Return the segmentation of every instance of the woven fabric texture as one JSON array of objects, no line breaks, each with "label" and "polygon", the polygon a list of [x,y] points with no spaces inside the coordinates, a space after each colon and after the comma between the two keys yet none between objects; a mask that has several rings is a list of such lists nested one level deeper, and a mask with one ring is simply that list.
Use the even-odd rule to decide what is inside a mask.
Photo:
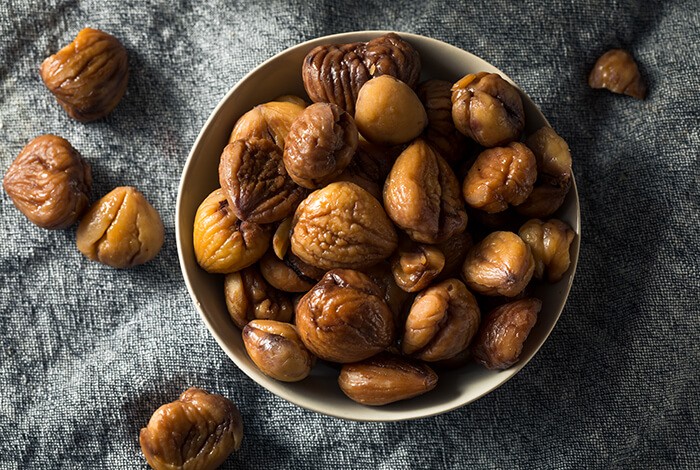
[{"label": "woven fabric texture", "polygon": [[[359,469],[522,468],[698,468],[700,464],[700,268],[700,7],[696,1],[420,1],[401,0],[232,2],[85,0],[11,0],[0,3],[0,169],[4,172],[30,138],[49,132],[67,138],[93,166],[93,200],[119,185],[138,186],[162,216],[166,232],[164,248],[154,261],[131,270],[116,270],[87,260],[75,248],[75,228],[50,232],[33,226],[13,205],[6,192],[0,196],[0,468],[130,469],[147,467],[138,444],[138,433],[155,409],[191,385],[224,394],[237,403],[245,420],[245,444],[222,468],[355,468]],[[326,417],[285,402],[246,378],[220,349],[197,314],[180,273],[175,240],[175,203],[181,170],[198,132],[219,100],[247,72],[267,58],[299,42],[332,33],[369,29],[405,31],[437,38],[474,53],[503,70],[527,92],[571,147],[581,202],[582,232],[580,263],[569,299],[556,329],[534,359],[506,385],[468,406],[436,417],[409,422],[363,424]],[[115,34],[129,51],[130,79],[126,96],[112,114],[100,121],[84,125],[69,118],[42,83],[38,65],[88,25]],[[598,56],[611,47],[623,47],[635,55],[650,92],[644,102],[587,87],[586,77]]]}]

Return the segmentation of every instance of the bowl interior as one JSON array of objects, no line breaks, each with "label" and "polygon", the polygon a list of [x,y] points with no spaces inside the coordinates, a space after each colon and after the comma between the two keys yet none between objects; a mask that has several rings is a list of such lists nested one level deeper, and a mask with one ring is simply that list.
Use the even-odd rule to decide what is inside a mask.
[{"label": "bowl interior", "polygon": [[[495,389],[514,375],[531,359],[547,338],[558,319],[566,300],[573,278],[579,251],[580,217],[577,188],[574,183],[563,206],[556,215],[573,227],[577,234],[571,250],[572,265],[560,283],[541,287],[535,294],[544,302],[541,314],[526,343],[519,363],[505,371],[490,371],[474,363],[450,372],[441,373],[438,385],[432,392],[413,399],[381,407],[367,407],[351,401],[340,390],[337,384],[338,369],[322,363],[317,364],[309,377],[301,382],[288,384],[271,379],[260,372],[248,357],[243,346],[240,330],[233,324],[226,310],[223,293],[223,276],[208,274],[198,266],[194,254],[192,237],[194,216],[200,203],[210,192],[219,187],[218,178],[219,157],[238,118],[254,106],[286,93],[306,97],[301,77],[301,65],[304,57],[314,47],[321,44],[367,41],[386,32],[382,31],[365,31],[322,37],[285,50],[254,69],[231,89],[212,113],[194,144],[184,168],[178,193],[176,217],[176,234],[181,267],[187,287],[199,313],[219,345],[245,374],[276,395],[305,408],[324,414],[353,420],[374,421],[389,421],[424,417],[447,411],[471,402]],[[503,72],[476,56],[440,41],[413,34],[399,33],[420,52],[423,70],[422,79],[434,78],[455,81],[466,74],[480,71],[495,72],[510,80]],[[548,123],[540,111],[526,95],[522,93],[526,116],[526,132],[532,132]]]}]

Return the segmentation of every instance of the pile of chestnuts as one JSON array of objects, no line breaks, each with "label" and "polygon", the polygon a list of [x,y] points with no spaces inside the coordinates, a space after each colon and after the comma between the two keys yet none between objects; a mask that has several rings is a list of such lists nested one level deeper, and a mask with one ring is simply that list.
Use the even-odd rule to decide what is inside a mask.
[{"label": "pile of chestnuts", "polygon": [[453,82],[436,79],[421,82],[420,54],[397,34],[388,34],[367,42],[318,46],[309,52],[301,67],[305,89],[313,104],[289,95],[258,105],[238,119],[219,161],[219,186],[201,204],[195,216],[193,237],[196,259],[207,272],[225,274],[224,297],[232,320],[242,331],[243,343],[252,361],[268,376],[288,382],[306,379],[318,359],[340,364],[339,386],[349,398],[365,405],[381,405],[421,395],[437,386],[438,373],[474,361],[490,369],[505,369],[516,363],[543,304],[531,295],[535,282],[559,282],[570,267],[569,250],[576,233],[554,215],[564,201],[572,183],[571,157],[567,143],[548,126],[524,136],[525,116],[520,91],[496,73],[479,72]]}]

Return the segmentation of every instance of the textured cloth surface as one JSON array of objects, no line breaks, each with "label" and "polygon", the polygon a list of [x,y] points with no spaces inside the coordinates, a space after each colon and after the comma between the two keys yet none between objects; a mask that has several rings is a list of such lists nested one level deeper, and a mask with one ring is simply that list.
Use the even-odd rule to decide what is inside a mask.
[{"label": "textured cloth surface", "polygon": [[[136,185],[162,214],[166,230],[164,249],[154,261],[131,270],[116,270],[87,260],[75,249],[75,228],[52,232],[34,227],[17,211],[3,190],[0,197],[0,468],[147,468],[138,445],[138,432],[158,406],[173,399],[190,385],[225,394],[238,404],[245,421],[244,447],[223,468],[696,468],[700,467],[699,328],[700,256],[700,7],[696,0],[669,2],[625,1],[450,1],[234,2],[75,0],[58,2],[10,0],[0,3],[0,167],[3,173],[28,140],[42,133],[56,133],[68,139],[93,166],[93,200],[119,185]],[[174,223],[177,186],[188,151],[213,108],[231,86],[258,63],[301,41],[339,31],[382,29],[412,32],[440,39],[474,53],[502,69],[527,92],[571,147],[583,214],[580,263],[568,303],[551,337],[532,361],[503,387],[470,405],[440,416],[411,422],[367,424],[348,422],[308,412],[272,395],[242,374],[217,345],[194,309],[178,267]],[[42,60],[69,42],[86,25],[102,29],[117,36],[128,49],[131,74],[127,94],[113,113],[104,120],[86,125],[70,120],[43,85],[37,71]],[[636,57],[650,90],[645,102],[588,88],[585,77],[598,56],[610,47],[625,47]]]}]

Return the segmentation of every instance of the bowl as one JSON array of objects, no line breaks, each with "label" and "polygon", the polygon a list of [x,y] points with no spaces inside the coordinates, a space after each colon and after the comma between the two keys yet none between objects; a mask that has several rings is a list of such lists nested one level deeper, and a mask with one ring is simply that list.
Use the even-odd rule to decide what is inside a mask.
[{"label": "bowl", "polygon": [[[319,361],[308,378],[296,383],[279,382],[261,373],[245,353],[240,331],[228,316],[223,293],[223,276],[209,274],[199,267],[195,258],[192,237],[194,216],[199,205],[210,192],[219,187],[218,178],[219,157],[238,118],[253,107],[284,94],[294,94],[306,97],[301,76],[301,65],[304,57],[312,48],[323,44],[367,41],[389,31],[360,31],[326,36],[299,44],[276,55],[255,68],[230,89],[211,114],[195,142],[185,164],[179,187],[176,212],[176,233],[179,258],[184,279],[195,306],[205,324],[222,349],[247,376],[272,393],[301,407],[330,416],[361,421],[391,421],[420,418],[438,414],[466,405],[494,390],[518,373],[534,356],[555,326],[565,304],[573,279],[579,252],[580,228],[580,211],[575,180],[563,205],[556,216],[569,224],[577,233],[571,248],[571,267],[559,283],[540,287],[534,294],[544,302],[536,325],[525,343],[519,362],[507,370],[493,372],[473,363],[460,369],[440,374],[438,385],[433,391],[416,398],[379,407],[369,407],[353,402],[343,394],[337,384],[338,369]],[[408,33],[397,33],[420,52],[423,70],[421,80],[436,77],[454,82],[466,74],[480,71],[495,72],[513,83],[505,74],[492,65],[470,53],[435,39]],[[526,117],[526,132],[532,132],[548,123],[535,104],[521,91]]]}]

